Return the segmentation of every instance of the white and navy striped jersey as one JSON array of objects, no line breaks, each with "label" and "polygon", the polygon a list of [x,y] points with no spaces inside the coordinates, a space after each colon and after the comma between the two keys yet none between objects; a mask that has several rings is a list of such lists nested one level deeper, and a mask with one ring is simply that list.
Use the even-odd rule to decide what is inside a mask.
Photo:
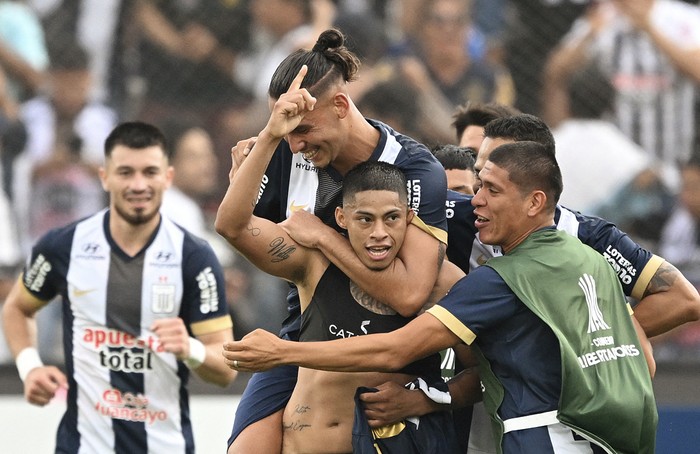
[{"label": "white and navy striped jersey", "polygon": [[[615,105],[615,122],[622,131],[645,149],[649,155],[670,165],[674,165],[687,159],[690,155],[696,130],[695,105],[697,98],[697,83],[679,71],[670,60],[653,42],[647,34],[634,28],[623,14],[619,13],[596,36],[591,47],[591,55],[596,58],[604,72],[609,75],[617,93]],[[676,45],[686,49],[700,49],[700,7],[680,1],[657,0],[650,14],[650,19],[655,30]],[[576,23],[569,36],[574,39],[588,26],[584,17]]]},{"label": "white and navy striped jersey", "polygon": [[104,210],[88,218],[49,232],[37,242],[25,267],[23,281],[28,291],[45,302],[60,294],[63,300],[63,336],[69,387],[66,410],[58,430],[55,452],[76,453],[145,453],[150,452],[193,453],[194,447],[186,386],[189,375],[187,367],[172,354],[165,352],[150,327],[156,319],[178,317],[183,319],[191,335],[195,336],[232,328],[225,300],[223,274],[219,263],[210,246],[164,217],[150,241],[136,256],[130,257],[115,244],[108,230],[110,211]]},{"label": "white and navy striped jersey", "polygon": [[[664,260],[638,244],[613,224],[601,218],[585,215],[559,205],[555,209],[555,222],[558,229],[566,232],[603,255],[615,270],[622,285],[626,295],[640,300],[651,278]],[[447,250],[447,258],[467,273],[482,265],[491,257],[502,255],[500,248],[480,243],[478,231],[474,225],[475,218],[474,208],[471,204],[472,196],[466,195],[449,190],[446,208],[449,240]]]}]

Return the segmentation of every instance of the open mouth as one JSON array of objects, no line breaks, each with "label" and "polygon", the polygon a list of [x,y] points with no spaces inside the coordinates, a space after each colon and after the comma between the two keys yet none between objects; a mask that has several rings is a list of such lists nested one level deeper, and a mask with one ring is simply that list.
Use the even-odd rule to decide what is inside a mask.
[{"label": "open mouth", "polygon": [[480,215],[476,215],[476,219],[474,223],[475,227],[478,229],[483,228],[489,221],[489,219],[484,217]]},{"label": "open mouth", "polygon": [[373,247],[368,247],[366,248],[371,258],[379,260],[385,258],[389,252],[391,248],[390,246],[375,246]]}]

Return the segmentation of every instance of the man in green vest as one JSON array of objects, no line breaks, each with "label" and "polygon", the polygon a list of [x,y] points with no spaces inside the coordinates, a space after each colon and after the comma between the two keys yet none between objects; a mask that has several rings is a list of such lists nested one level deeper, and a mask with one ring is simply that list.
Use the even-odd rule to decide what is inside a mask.
[{"label": "man in green vest", "polygon": [[485,405],[491,416],[500,453],[654,453],[657,416],[651,381],[654,365],[648,341],[632,316],[616,274],[602,257],[576,239],[555,229],[553,215],[562,187],[561,174],[553,153],[535,142],[518,142],[500,146],[493,151],[480,173],[483,186],[473,199],[481,241],[501,247],[504,255],[491,260],[459,281],[436,306],[395,332],[324,342],[289,343],[259,329],[239,342],[225,344],[224,355],[228,364],[240,370],[263,370],[280,365],[292,364],[310,368],[340,371],[395,370],[412,361],[461,342],[472,345],[479,353]]}]

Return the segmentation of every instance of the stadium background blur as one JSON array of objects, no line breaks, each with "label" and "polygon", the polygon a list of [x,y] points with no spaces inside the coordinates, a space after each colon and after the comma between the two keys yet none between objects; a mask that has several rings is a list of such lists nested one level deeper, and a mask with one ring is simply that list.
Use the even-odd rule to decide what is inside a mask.
[{"label": "stadium background blur", "polygon": [[[160,126],[173,142],[183,130],[195,128],[206,132],[209,150],[213,153],[213,164],[175,184],[195,211],[173,210],[170,215],[185,224],[195,217],[203,219],[198,232],[212,243],[226,269],[228,302],[238,338],[257,326],[276,331],[284,315],[285,284],[261,273],[230,250],[213,232],[213,219],[228,182],[229,147],[261,130],[267,117],[266,87],[273,70],[285,55],[299,47],[312,45],[319,31],[334,25],[342,30],[364,65],[359,80],[351,85],[351,95],[362,111],[432,146],[456,141],[450,118],[456,107],[471,102],[501,102],[544,118],[543,96],[550,87],[543,72],[551,51],[595,2],[584,0],[31,0],[0,2],[0,157],[2,192],[0,199],[0,299],[17,274],[33,240],[50,228],[78,218],[105,203],[96,187],[95,170],[102,158],[101,140],[117,121],[140,119]],[[654,382],[661,413],[659,453],[698,453],[700,413],[700,324],[688,325],[654,340],[658,371]],[[665,171],[620,187],[599,205],[573,208],[606,217],[654,252],[661,254],[664,226],[680,199],[680,159],[649,165]],[[60,396],[46,409],[31,407],[21,397],[22,387],[4,341],[0,339],[0,452],[48,452],[63,403]],[[223,451],[238,397],[248,378],[243,373],[231,387],[222,391],[192,378],[193,420],[200,453]],[[62,365],[60,309],[56,305],[40,314],[40,351],[45,362]],[[692,282],[700,284],[700,246],[696,255],[676,265]],[[584,176],[592,185],[603,176],[593,173]],[[602,102],[593,94],[585,98],[595,107]],[[191,170],[194,161],[184,159],[182,168]],[[696,132],[692,154],[700,153]],[[610,112],[602,112],[601,120],[611,122]],[[453,75],[442,73],[454,64]]]}]

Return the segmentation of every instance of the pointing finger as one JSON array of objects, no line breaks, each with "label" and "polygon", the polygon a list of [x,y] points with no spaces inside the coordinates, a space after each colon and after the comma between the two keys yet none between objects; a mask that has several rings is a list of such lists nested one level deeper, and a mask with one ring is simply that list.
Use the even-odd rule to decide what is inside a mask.
[{"label": "pointing finger", "polygon": [[308,68],[305,64],[300,69],[297,75],[292,82],[289,87],[288,91],[298,90],[301,86],[303,80],[306,74],[307,74]]}]

